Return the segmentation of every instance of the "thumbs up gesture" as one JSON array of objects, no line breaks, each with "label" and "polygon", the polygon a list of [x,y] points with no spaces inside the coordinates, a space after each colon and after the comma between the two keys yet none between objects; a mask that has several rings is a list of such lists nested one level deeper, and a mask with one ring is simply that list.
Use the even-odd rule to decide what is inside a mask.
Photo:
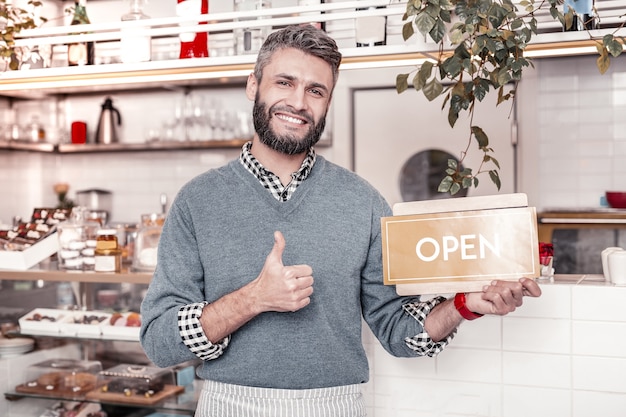
[{"label": "thumbs up gesture", "polygon": [[274,245],[266,259],[262,271],[254,281],[254,293],[261,311],[294,312],[310,304],[310,297],[313,292],[313,283],[312,268],[308,265],[298,265],[284,266],[282,257],[286,244],[285,239],[281,232],[277,231],[274,234]]}]

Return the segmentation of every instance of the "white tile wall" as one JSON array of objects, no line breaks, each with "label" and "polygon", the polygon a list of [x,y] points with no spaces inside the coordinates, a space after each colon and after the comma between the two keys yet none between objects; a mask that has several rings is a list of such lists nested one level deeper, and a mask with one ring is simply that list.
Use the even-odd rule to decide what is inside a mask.
[{"label": "white tile wall", "polygon": [[[559,417],[622,416],[626,399],[626,385],[623,381],[626,364],[626,319],[622,311],[626,302],[626,289],[601,284],[577,285],[558,284],[544,284],[542,297],[529,300],[517,311],[503,318],[486,317],[476,321],[463,323],[451,345],[436,358],[401,359],[391,357],[376,345],[370,357],[373,379],[369,384],[375,389],[366,392],[371,417],[422,416]],[[478,342],[485,337],[487,342]]]},{"label": "white tile wall", "polygon": [[[601,76],[595,65],[595,57],[574,57],[537,61],[538,86],[536,93],[539,146],[538,168],[539,172],[539,207],[598,207],[605,190],[625,190],[626,183],[623,179],[626,152],[623,115],[626,111],[624,79],[626,75],[625,56],[614,59],[609,71]],[[531,110],[524,108],[520,114],[520,122],[524,124],[524,114]]]}]

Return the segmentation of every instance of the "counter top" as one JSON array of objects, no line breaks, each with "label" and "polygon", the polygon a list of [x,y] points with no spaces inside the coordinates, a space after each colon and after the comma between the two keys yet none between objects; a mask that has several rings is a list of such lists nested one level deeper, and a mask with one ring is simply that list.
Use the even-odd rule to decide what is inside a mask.
[{"label": "counter top", "polygon": [[599,274],[554,274],[554,281],[547,281],[537,280],[538,283],[543,284],[552,284],[550,283],[559,284],[572,284],[576,285],[585,284],[591,284],[605,286],[612,286],[613,284],[605,280],[603,275]]},{"label": "counter top", "polygon": [[[0,270],[0,280],[33,280],[82,282],[115,283],[149,284],[152,277],[152,273],[140,272],[135,272],[125,269],[119,273],[106,273],[86,271],[62,271],[55,269],[33,268],[25,271]],[[611,282],[606,282],[603,275],[599,274],[554,274],[554,281],[537,281],[542,284],[572,284],[577,285],[584,284],[605,285],[612,286]]]},{"label": "counter top", "polygon": [[537,218],[539,223],[573,223],[577,224],[586,223],[622,223],[626,224],[626,209],[597,208],[599,209],[588,209],[554,210],[544,211],[537,213]]}]

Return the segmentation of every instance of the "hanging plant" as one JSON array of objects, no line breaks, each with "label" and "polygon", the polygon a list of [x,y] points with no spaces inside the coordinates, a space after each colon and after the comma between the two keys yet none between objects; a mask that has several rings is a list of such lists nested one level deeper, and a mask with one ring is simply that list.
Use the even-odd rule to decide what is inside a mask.
[{"label": "hanging plant", "polygon": [[[15,41],[16,35],[23,30],[36,28],[38,23],[42,23],[48,20],[43,17],[36,18],[32,12],[13,5],[10,0],[7,5],[7,0],[0,0],[0,32],[1,36],[0,43],[0,60],[7,62],[10,69],[15,70],[19,68],[20,62],[16,53]],[[37,0],[29,0],[28,5],[34,9],[42,6],[42,2]]]},{"label": "hanging plant", "polygon": [[[499,173],[500,166],[489,143],[488,135],[482,128],[472,123],[477,100],[482,101],[490,91],[497,91],[497,105],[514,98],[517,84],[521,79],[524,68],[532,65],[531,59],[524,56],[524,52],[533,36],[537,34],[537,20],[535,15],[541,8],[548,7],[551,16],[567,28],[572,25],[574,13],[570,8],[564,15],[559,9],[561,0],[545,0],[536,3],[532,0],[522,0],[519,4],[520,9],[509,0],[408,0],[404,17],[403,36],[405,41],[418,33],[433,40],[440,45],[436,60],[426,62],[413,72],[396,76],[396,90],[401,93],[412,87],[423,94],[430,102],[443,95],[443,109],[448,108],[448,121],[451,127],[455,126],[461,112],[466,111],[469,115],[468,143],[459,160],[449,160],[445,175],[438,187],[439,191],[455,194],[463,188],[478,187],[479,181],[478,176],[486,172],[499,191],[501,184]],[[617,57],[623,51],[624,39],[616,36],[617,30],[596,41],[599,56],[597,64],[601,74],[609,68],[611,57]],[[474,141],[483,156],[478,169],[462,168],[462,164]],[[446,48],[446,42],[452,47]]]}]

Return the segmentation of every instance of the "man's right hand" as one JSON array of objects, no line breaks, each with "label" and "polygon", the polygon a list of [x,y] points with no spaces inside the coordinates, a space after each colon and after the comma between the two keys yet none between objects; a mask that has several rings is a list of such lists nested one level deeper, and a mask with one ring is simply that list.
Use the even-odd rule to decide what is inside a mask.
[{"label": "man's right hand", "polygon": [[211,343],[216,343],[237,330],[257,315],[267,311],[288,312],[293,312],[303,308],[309,304],[313,289],[312,267],[305,265],[283,266],[282,257],[285,247],[285,239],[281,232],[277,231],[274,234],[274,246],[266,259],[260,275],[247,285],[208,304],[204,307],[200,320],[204,332]]},{"label": "man's right hand", "polygon": [[284,236],[280,231],[275,231],[274,236],[274,244],[272,249],[265,261],[264,267],[258,277],[252,282],[254,289],[253,293],[261,313],[267,311],[292,312],[302,309],[310,303],[313,290],[313,283],[312,268],[308,265],[298,265],[284,266],[282,257],[286,244]]}]

